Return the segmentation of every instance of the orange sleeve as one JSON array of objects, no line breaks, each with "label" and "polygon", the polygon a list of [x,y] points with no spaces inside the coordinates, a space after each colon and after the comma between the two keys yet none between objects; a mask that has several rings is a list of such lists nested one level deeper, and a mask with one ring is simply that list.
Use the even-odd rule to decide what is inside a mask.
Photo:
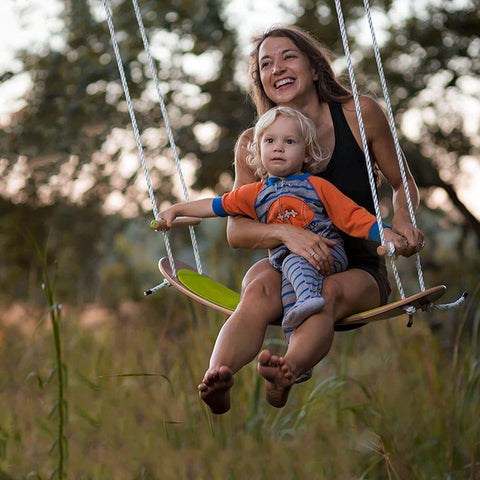
[{"label": "orange sleeve", "polygon": [[222,196],[222,207],[229,216],[240,215],[246,216],[254,219],[258,219],[255,210],[255,201],[263,186],[264,181],[247,184],[240,187]]},{"label": "orange sleeve", "polygon": [[331,183],[322,178],[311,176],[309,179],[319,196],[324,205],[328,215],[336,227],[353,237],[368,239],[371,229],[377,222],[376,217],[341,192]]}]

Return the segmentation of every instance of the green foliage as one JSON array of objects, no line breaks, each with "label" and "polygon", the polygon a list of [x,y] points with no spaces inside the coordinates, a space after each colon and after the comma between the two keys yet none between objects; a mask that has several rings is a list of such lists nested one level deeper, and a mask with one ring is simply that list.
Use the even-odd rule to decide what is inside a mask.
[{"label": "green foliage", "polygon": [[[14,82],[15,76],[28,71],[32,80],[32,87],[27,95],[25,107],[0,134],[0,144],[5,164],[5,174],[9,174],[19,158],[27,159],[27,183],[21,194],[21,201],[37,204],[45,201],[39,194],[39,186],[49,185],[50,201],[69,199],[71,192],[64,189],[64,182],[72,183],[87,172],[95,178],[94,185],[84,194],[83,201],[101,204],[111,191],[132,192],[130,201],[137,202],[138,187],[132,187],[139,172],[121,174],[122,158],[129,147],[120,143],[110,150],[107,160],[101,158],[105,143],[118,129],[129,130],[129,118],[106,22],[87,0],[65,1],[64,20],[66,29],[64,33],[65,47],[58,51],[47,51],[34,55],[18,52],[23,64],[23,72],[14,72],[4,80]],[[197,187],[216,186],[222,172],[231,170],[233,147],[237,135],[249,121],[250,111],[246,105],[244,95],[232,77],[236,46],[234,33],[226,28],[221,17],[222,2],[218,0],[197,0],[186,2],[142,2],[141,8],[156,64],[171,124],[176,134],[179,155],[200,159],[204,167],[197,172]],[[153,159],[164,157],[171,158],[160,108],[155,94],[145,92],[154,88],[131,2],[125,0],[113,3],[113,16],[130,91],[141,132],[147,127],[155,131],[155,140],[143,142],[156,184],[164,199],[172,199],[168,161],[159,162]],[[216,124],[219,132],[205,143],[199,143],[194,132],[196,127],[208,122]],[[204,79],[196,77],[206,72],[189,68],[203,56],[213,58],[211,74]],[[63,179],[60,185],[51,180],[59,176]],[[128,131],[123,133],[133,140],[133,133]]]},{"label": "green foliage", "polygon": [[0,211],[3,219],[0,228],[0,270],[1,298],[8,299],[24,298],[36,304],[42,300],[38,286],[43,275],[43,266],[33,249],[32,238],[39,244],[46,245],[45,258],[48,264],[57,263],[62,281],[56,285],[57,293],[68,301],[92,301],[98,288],[98,265],[109,246],[108,238],[103,238],[99,232],[106,232],[106,224],[108,223],[110,235],[115,233],[116,229],[114,222],[109,222],[94,208],[78,208],[62,204],[41,208],[34,208],[27,205],[14,205],[4,200],[0,200]]},{"label": "green foliage", "polygon": [[[48,385],[55,379],[57,382],[57,393],[55,402],[47,417],[49,420],[54,419],[58,419],[57,435],[56,435],[49,451],[48,456],[58,451],[58,462],[55,466],[49,478],[50,479],[57,477],[61,480],[65,479],[65,463],[68,456],[68,440],[65,433],[68,419],[68,404],[66,400],[65,394],[67,386],[67,366],[63,361],[61,332],[62,308],[60,304],[55,303],[55,295],[57,280],[56,271],[52,274],[48,260],[47,247],[43,251],[37,242],[33,241],[36,252],[41,265],[43,281],[42,286],[49,308],[47,312],[41,319],[40,324],[44,322],[47,317],[50,319],[53,337],[55,356],[55,363],[45,384],[39,374],[35,371],[28,374],[25,381],[35,376],[39,379],[38,385],[42,391],[44,385]],[[35,476],[41,478],[36,472],[31,472],[26,478]]]},{"label": "green foliage", "polygon": [[[66,306],[68,320],[57,333],[54,342],[61,342],[63,360],[56,358],[53,365],[68,364],[68,421],[64,434],[68,441],[68,460],[64,472],[70,478],[94,479],[113,478],[140,478],[185,479],[189,478],[316,479],[347,478],[432,480],[476,478],[479,470],[480,434],[476,417],[480,395],[478,290],[460,311],[419,314],[413,329],[405,328],[406,319],[391,320],[337,335],[331,353],[315,370],[312,380],[294,387],[287,406],[280,410],[270,407],[264,399],[263,382],[252,362],[236,376],[230,413],[213,417],[198,398],[197,385],[202,377],[223,316],[191,301],[174,290],[164,289],[139,303],[127,298],[116,298],[108,310],[99,304],[78,307]],[[0,385],[0,469],[15,477],[36,478],[52,468],[47,445],[55,453],[60,444],[51,439],[63,437],[51,425],[65,402],[50,399],[50,386],[62,370],[45,363],[52,349],[50,322],[45,321],[57,310],[55,302],[37,327],[0,321],[2,335]],[[210,250],[204,268],[236,286],[253,259],[239,250],[229,261],[216,246]],[[279,330],[272,327],[264,344],[278,355],[286,348]],[[447,344],[427,326],[451,324],[453,344]],[[119,238],[116,254],[126,254],[122,261],[131,259],[128,228]],[[205,235],[216,239],[214,229],[205,224]],[[29,313],[37,319],[42,315]]]},{"label": "green foliage", "polygon": [[[147,230],[148,220],[129,221],[101,215],[102,202],[111,191],[134,192],[136,173],[117,186],[122,152],[117,148],[104,163],[92,160],[115,128],[124,129],[128,123],[105,23],[90,12],[91,1],[66,2],[66,50],[22,57],[34,81],[27,106],[0,134],[3,155],[9,162],[4,175],[27,158],[27,185],[17,201],[39,203],[42,185],[59,178],[49,200],[55,204],[41,209],[0,200],[0,283],[5,312],[19,298],[38,305],[43,262],[49,265],[56,259],[59,279],[52,290],[69,305],[69,321],[63,325],[53,295],[49,295],[50,309],[39,329],[29,331],[28,318],[41,318],[41,312],[26,314],[27,320],[10,324],[0,315],[0,477],[42,478],[36,472],[51,471],[46,447],[55,438],[69,438],[69,478],[255,479],[348,478],[428,480],[478,478],[480,439],[477,415],[480,393],[478,293],[472,296],[466,309],[426,315],[410,330],[392,321],[337,336],[333,350],[309,382],[295,387],[287,408],[278,411],[265,404],[262,381],[251,364],[236,377],[232,411],[224,417],[212,417],[198,399],[196,387],[203,374],[222,318],[168,288],[138,303],[141,292],[157,283],[158,238]],[[234,138],[254,117],[233,77],[236,62],[235,35],[223,25],[220,0],[182,2],[141,2],[144,20],[152,38],[170,32],[176,40],[169,54],[157,58],[164,93],[182,153],[193,152],[203,163],[197,170],[197,186],[217,186],[220,173],[230,168]],[[477,76],[474,33],[478,24],[478,10],[454,11],[452,2],[444,2],[429,12],[435,22],[414,18],[405,23],[393,22],[384,53],[394,106],[400,116],[420,98],[424,87],[439,70],[447,74],[449,91],[461,87],[461,64]],[[479,222],[456,199],[455,189],[441,179],[431,162],[431,147],[436,144],[435,159],[446,153],[456,161],[464,154],[476,152],[455,115],[450,124],[424,124],[421,152],[405,143],[415,174],[424,188],[443,187],[471,226],[451,224],[440,211],[422,211],[420,222],[429,239],[422,256],[428,284],[448,283],[451,298],[478,282],[478,245],[473,245],[466,233]],[[151,84],[129,1],[115,2],[114,14],[131,89],[140,113],[141,127],[161,124],[160,111],[145,92]],[[243,274],[255,257],[250,252],[232,251],[225,244],[223,223],[216,221],[200,228],[200,247],[208,274],[234,288],[238,288]],[[305,2],[298,23],[314,32],[337,52],[340,46],[332,2]],[[87,164],[95,180],[80,209],[64,203],[65,190],[57,186],[66,178],[74,182]],[[68,370],[47,365],[54,333],[57,366],[69,363],[69,402],[48,399],[50,383]],[[199,82],[181,60],[189,53],[192,60],[204,54],[220,54],[214,77]],[[158,163],[153,168],[163,200],[172,198],[169,173]],[[221,128],[207,143],[198,143],[193,127],[211,122]],[[156,131],[156,141],[145,145],[150,158],[165,152],[165,135]],[[375,83],[369,82],[372,61],[361,45],[353,45],[364,55],[364,85],[375,94]],[[47,246],[39,266],[27,237],[31,235]],[[172,233],[176,251],[186,256],[186,232]],[[349,2],[344,2],[351,28],[363,13]],[[402,278],[415,290],[413,268],[401,264]],[[62,435],[51,424],[61,414],[70,417]],[[266,344],[281,351],[284,347],[278,333],[272,331]],[[424,60],[399,69],[405,54],[414,60],[419,53]],[[63,164],[73,169],[67,178],[59,174]],[[54,453],[67,445],[59,441],[52,445]]]},{"label": "green foliage", "polygon": [[[315,370],[312,380],[294,387],[288,405],[280,410],[268,406],[263,395],[263,383],[252,363],[236,376],[231,412],[223,416],[212,416],[198,398],[196,386],[205,369],[211,347],[220,325],[222,315],[194,304],[173,292],[160,310],[150,310],[146,304],[126,316],[102,317],[99,310],[96,325],[83,324],[83,310],[70,311],[61,331],[65,358],[69,365],[69,421],[66,433],[69,440],[69,456],[66,472],[69,478],[157,478],[177,480],[190,478],[315,479],[347,478],[432,480],[445,478],[474,480],[479,473],[480,437],[476,413],[480,396],[480,370],[478,366],[478,313],[475,325],[458,329],[455,351],[444,351],[421,317],[412,329],[405,328],[405,322],[394,320],[337,335],[331,353]],[[50,333],[44,327],[22,335],[13,327],[4,328],[5,341],[2,350],[0,427],[5,441],[0,467],[13,477],[46,470],[48,459],[44,446],[52,436],[50,422],[46,417],[51,407],[39,400],[45,396],[31,382],[22,384],[22,376],[35,365],[44,366],[45,353],[51,348]],[[271,329],[266,344],[280,352],[284,349],[279,331]],[[463,319],[468,312],[456,312]]]}]

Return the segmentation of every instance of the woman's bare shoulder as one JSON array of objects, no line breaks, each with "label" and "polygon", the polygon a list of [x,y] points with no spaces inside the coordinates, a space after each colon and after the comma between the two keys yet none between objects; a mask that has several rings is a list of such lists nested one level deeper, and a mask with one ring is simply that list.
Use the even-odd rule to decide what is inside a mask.
[{"label": "woman's bare shoulder", "polygon": [[[363,116],[375,116],[379,115],[383,117],[386,115],[384,110],[377,100],[370,96],[366,95],[360,95],[359,98],[360,108]],[[356,110],[355,103],[353,97],[342,104],[345,113],[350,114],[356,115]]]},{"label": "woman's bare shoulder", "polygon": [[[387,134],[389,130],[389,124],[384,108],[372,97],[363,95],[359,97],[360,108],[365,129],[370,140],[378,135],[382,136]],[[355,130],[358,130],[358,120],[354,100],[352,98],[343,104],[344,113],[350,126],[354,126]]]}]

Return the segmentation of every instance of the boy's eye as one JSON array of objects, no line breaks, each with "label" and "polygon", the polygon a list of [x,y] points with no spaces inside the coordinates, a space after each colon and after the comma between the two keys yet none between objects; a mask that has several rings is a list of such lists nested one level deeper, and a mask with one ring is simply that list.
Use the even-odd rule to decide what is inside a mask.
[{"label": "boy's eye", "polygon": [[288,144],[293,144],[294,142],[294,140],[292,139],[287,139],[286,142]]}]

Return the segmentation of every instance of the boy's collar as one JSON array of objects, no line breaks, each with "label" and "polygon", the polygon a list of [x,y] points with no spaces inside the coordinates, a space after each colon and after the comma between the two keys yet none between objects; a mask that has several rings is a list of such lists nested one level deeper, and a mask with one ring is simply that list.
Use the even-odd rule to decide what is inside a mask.
[{"label": "boy's collar", "polygon": [[312,175],[308,173],[302,173],[300,174],[294,175],[286,177],[267,177],[266,181],[267,185],[272,185],[281,181],[286,181],[303,180]]}]

